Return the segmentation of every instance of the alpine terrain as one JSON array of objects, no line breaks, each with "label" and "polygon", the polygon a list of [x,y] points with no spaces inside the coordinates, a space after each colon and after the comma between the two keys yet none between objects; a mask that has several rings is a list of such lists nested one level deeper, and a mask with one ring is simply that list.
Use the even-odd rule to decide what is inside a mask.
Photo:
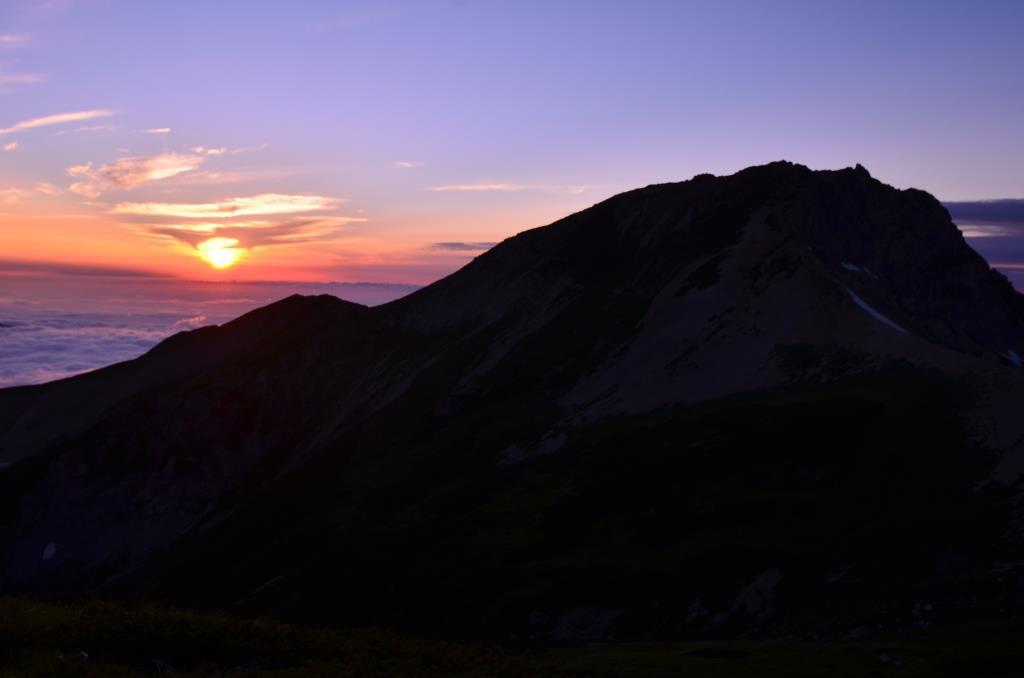
[{"label": "alpine terrain", "polygon": [[453,637],[551,640],[761,636],[849,637],[870,629],[906,629],[944,622],[1016,619],[1024,609],[1024,297],[967,245],[945,209],[927,192],[889,188],[860,167],[827,172],[780,161],[722,177],[710,176],[634,190],[501,243],[449,277],[390,304],[370,308],[329,297],[290,297],[225,324],[176,334],[139,359],[54,383],[0,390],[0,593],[129,598],[343,625],[380,626]]}]

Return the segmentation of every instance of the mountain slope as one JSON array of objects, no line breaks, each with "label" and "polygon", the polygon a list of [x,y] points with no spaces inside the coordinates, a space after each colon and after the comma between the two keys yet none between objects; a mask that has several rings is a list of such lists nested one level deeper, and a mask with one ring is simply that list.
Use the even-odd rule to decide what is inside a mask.
[{"label": "mountain slope", "polygon": [[786,162],[631,191],[543,228],[512,237],[456,273],[397,302],[370,309],[327,298],[290,298],[226,325],[176,336],[136,361],[54,384],[1,392],[0,441],[7,459],[24,459],[0,474],[0,589],[51,592],[104,591],[342,621],[521,636],[594,637],[758,630],[796,633],[823,626],[838,634],[865,623],[913,624],[913,606],[922,600],[947,614],[1013,609],[1021,582],[1017,495],[1024,431],[1014,411],[1023,396],[1024,300],[965,243],[943,208],[926,193],[887,188],[861,168],[819,173]]}]

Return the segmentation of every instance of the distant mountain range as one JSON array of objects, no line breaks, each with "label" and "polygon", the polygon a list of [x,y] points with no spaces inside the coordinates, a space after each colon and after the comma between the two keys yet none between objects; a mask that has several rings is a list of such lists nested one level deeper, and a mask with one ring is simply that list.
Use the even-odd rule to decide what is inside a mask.
[{"label": "distant mountain range", "polygon": [[1021,478],[1024,473],[1024,297],[967,245],[945,209],[927,193],[886,187],[861,167],[825,172],[781,161],[720,178],[711,175],[629,191],[552,224],[507,239],[454,274],[399,300],[373,309],[328,297],[291,297],[224,324],[176,334],[137,360],[50,384],[0,392],[0,592],[126,596],[343,624],[382,625],[433,633],[524,639],[616,639],[747,633],[845,637],[876,628],[912,628],[943,620],[1015,617],[1024,603]]}]

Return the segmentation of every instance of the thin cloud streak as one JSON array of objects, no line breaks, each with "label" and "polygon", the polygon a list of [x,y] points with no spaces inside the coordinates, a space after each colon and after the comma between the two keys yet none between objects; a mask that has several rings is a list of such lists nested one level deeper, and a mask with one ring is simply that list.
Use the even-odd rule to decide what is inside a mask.
[{"label": "thin cloud streak", "polygon": [[123,267],[56,262],[4,259],[0,259],[0,274],[7,275],[11,274],[79,276],[164,278],[169,277],[148,271]]},{"label": "thin cloud streak", "polygon": [[11,205],[19,203],[28,193],[22,189],[12,188],[7,189],[0,189],[0,204]]},{"label": "thin cloud streak", "polygon": [[6,73],[0,72],[0,94],[4,94],[12,92],[16,87],[24,85],[36,84],[46,81],[46,76],[40,74],[24,73]]},{"label": "thin cloud streak", "polygon": [[144,130],[147,134],[162,135],[166,135],[172,132],[172,128],[166,127],[161,128],[152,128]]},{"label": "thin cloud streak", "polygon": [[966,224],[960,227],[961,232],[965,238],[969,239],[986,238],[998,238],[1019,236],[1024,235],[1024,231],[1011,227],[999,225],[975,224]]},{"label": "thin cloud streak", "polygon": [[242,147],[229,151],[232,155],[255,152],[259,151],[264,150],[269,147],[269,143],[265,143],[254,146],[250,146]]},{"label": "thin cloud streak", "polygon": [[962,226],[975,226],[982,225],[1024,227],[1024,199],[999,199],[995,200],[948,202],[942,204],[949,212],[954,222]]},{"label": "thin cloud streak", "polygon": [[110,132],[116,131],[119,128],[115,125],[93,125],[76,128],[75,133]]},{"label": "thin cloud streak", "polygon": [[74,122],[78,122],[117,115],[115,111],[104,109],[95,109],[91,110],[63,113],[39,117],[20,121],[9,127],[0,128],[0,135],[6,135],[32,129]]},{"label": "thin cloud streak", "polygon": [[129,189],[144,184],[170,178],[196,169],[205,161],[201,156],[167,153],[150,157],[130,157],[120,158],[109,164],[105,164],[95,169],[89,163],[68,168],[67,174],[72,177],[85,179],[70,185],[70,191],[89,198],[96,198],[111,189]]},{"label": "thin cloud streak", "polygon": [[112,209],[112,214],[184,218],[206,218],[223,219],[235,217],[297,213],[327,210],[336,207],[344,201],[340,199],[311,195],[262,194],[254,196],[232,198],[216,202],[204,203],[120,203]]},{"label": "thin cloud streak", "polygon": [[30,36],[19,34],[0,34],[0,49],[13,49],[25,46],[31,42]]},{"label": "thin cloud streak", "polygon": [[213,239],[229,240],[234,242],[234,246],[242,249],[332,241],[337,239],[347,225],[366,221],[362,218],[335,216],[323,216],[280,221],[263,221],[216,223],[203,222],[191,224],[143,224],[136,226],[149,234],[173,239],[198,249],[202,244]]}]

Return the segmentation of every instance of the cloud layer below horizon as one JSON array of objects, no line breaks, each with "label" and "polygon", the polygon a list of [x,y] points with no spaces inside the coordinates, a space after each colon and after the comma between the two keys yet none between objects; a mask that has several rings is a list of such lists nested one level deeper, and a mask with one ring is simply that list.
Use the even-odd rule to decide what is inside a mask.
[{"label": "cloud layer below horizon", "polygon": [[1024,293],[1024,199],[1003,199],[997,200],[943,202],[945,206],[971,246],[989,261],[992,266],[1006,275],[1020,292]]},{"label": "cloud layer below horizon", "polygon": [[[403,296],[417,288],[409,285],[268,283],[203,283],[133,277],[130,271],[97,269],[71,270],[57,268],[41,270],[47,276],[10,278],[0,297],[0,388],[59,379],[138,357],[162,340],[177,332],[227,322],[250,310],[293,294],[332,294],[354,302],[375,305]],[[60,277],[74,275],[74,283],[59,283]],[[0,276],[13,264],[0,262]]]}]

